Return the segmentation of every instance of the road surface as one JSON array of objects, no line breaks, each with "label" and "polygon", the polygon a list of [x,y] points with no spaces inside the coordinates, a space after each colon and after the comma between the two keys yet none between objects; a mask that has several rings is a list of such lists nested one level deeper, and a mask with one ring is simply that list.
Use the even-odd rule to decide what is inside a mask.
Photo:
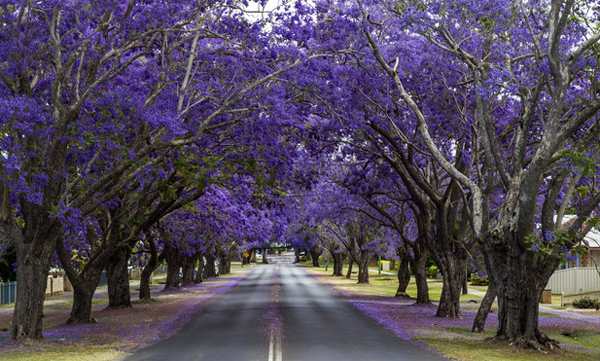
[{"label": "road surface", "polygon": [[236,288],[212,301],[173,337],[141,350],[129,357],[126,361],[351,361],[443,361],[441,357],[398,338],[344,301],[334,297],[329,289],[309,276],[305,270],[291,264],[292,258],[288,256],[270,258],[271,265],[257,265]]}]

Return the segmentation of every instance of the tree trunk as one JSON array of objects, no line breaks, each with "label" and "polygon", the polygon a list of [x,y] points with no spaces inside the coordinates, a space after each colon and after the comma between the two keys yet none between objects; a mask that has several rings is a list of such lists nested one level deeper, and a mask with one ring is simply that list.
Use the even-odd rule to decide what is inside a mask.
[{"label": "tree trunk", "polygon": [[131,301],[128,266],[128,262],[130,255],[130,248],[124,248],[118,250],[111,258],[106,270],[107,270],[108,289],[109,303],[108,308],[127,308],[132,306]]},{"label": "tree trunk", "polygon": [[264,264],[268,264],[267,254],[267,250],[269,249],[265,248],[263,250],[262,257],[263,255],[262,259],[262,263]]},{"label": "tree trunk", "polygon": [[427,252],[422,252],[416,259],[410,261],[410,265],[413,273],[415,277],[416,286],[417,290],[417,295],[416,304],[429,304],[430,302],[427,277],[426,269],[427,257]]},{"label": "tree trunk", "polygon": [[215,257],[212,255],[208,255],[207,257],[206,255],[205,275],[207,278],[212,277],[217,277],[217,273],[215,263]]},{"label": "tree trunk", "polygon": [[70,324],[93,323],[96,321],[91,317],[92,311],[92,305],[93,297],[100,278],[98,275],[96,282],[89,280],[85,282],[72,282],[73,288],[73,303],[70,316],[66,323]]},{"label": "tree trunk", "polygon": [[333,255],[334,267],[333,272],[333,276],[342,276],[343,268],[343,255],[340,253],[334,252]]},{"label": "tree trunk", "polygon": [[158,254],[153,240],[149,240],[150,258],[147,263],[144,267],[141,273],[140,278],[140,282],[139,299],[143,301],[147,301],[151,300],[150,281],[153,273],[159,265],[158,260]]},{"label": "tree trunk", "polygon": [[197,256],[197,268],[194,280],[195,283],[198,284],[203,282],[204,264],[204,257],[200,252]]},{"label": "tree trunk", "polygon": [[489,275],[497,290],[498,308],[498,321],[497,338],[505,340],[514,345],[522,347],[540,349],[550,349],[558,347],[557,343],[540,332],[538,323],[539,319],[539,303],[543,290],[552,274],[557,267],[560,261],[557,257],[553,257],[529,251],[523,251],[520,247],[521,242],[507,240],[508,246],[502,250],[488,251],[488,255],[490,264]]},{"label": "tree trunk", "polygon": [[300,254],[298,249],[294,249],[294,252],[295,258],[293,263],[295,264],[300,262]]},{"label": "tree trunk", "polygon": [[174,288],[178,288],[180,285],[180,278],[179,274],[181,265],[181,258],[177,250],[167,244],[165,244],[164,254],[167,265],[167,274],[165,286],[165,290]]},{"label": "tree trunk", "polygon": [[485,329],[485,325],[487,318],[497,294],[495,285],[491,282],[490,282],[487,290],[482,300],[477,313],[474,319],[472,328],[472,332],[477,332],[482,333]]},{"label": "tree trunk", "polygon": [[466,266],[466,258],[459,257],[456,253],[452,253],[438,258],[439,262],[438,263],[442,273],[443,281],[442,291],[436,314],[437,317],[457,318],[461,316],[460,303],[461,289],[464,281]]},{"label": "tree trunk", "polygon": [[225,253],[218,258],[220,259],[219,264],[219,273],[220,275],[229,274],[231,270],[229,257]]},{"label": "tree trunk", "polygon": [[400,262],[397,274],[398,282],[398,288],[395,297],[409,297],[406,291],[408,286],[410,282],[410,277],[411,277],[409,268],[410,260],[405,255]]},{"label": "tree trunk", "polygon": [[468,293],[468,279],[469,275],[466,271],[463,279],[462,292],[463,295],[467,295]]},{"label": "tree trunk", "polygon": [[319,260],[319,258],[322,252],[319,252],[319,251],[318,247],[313,247],[312,249],[311,247],[310,253],[313,267],[320,267]]},{"label": "tree trunk", "polygon": [[182,268],[182,286],[189,286],[194,284],[194,269],[195,257],[193,256],[185,256],[183,261]]},{"label": "tree trunk", "polygon": [[21,240],[16,240],[17,258],[17,283],[16,302],[13,315],[13,321],[11,327],[11,336],[15,339],[19,340],[24,339],[41,339],[43,326],[43,307],[52,252],[54,251],[54,242],[50,242],[44,243],[35,248],[31,242],[25,243]]},{"label": "tree trunk", "polygon": [[352,274],[353,264],[354,263],[352,257],[349,257],[349,262],[348,269],[346,274],[346,278],[349,279],[350,279]]},{"label": "tree trunk", "polygon": [[361,284],[368,284],[369,282],[369,274],[368,270],[369,260],[370,259],[369,255],[367,251],[362,251],[360,257],[360,261],[358,265],[359,269],[358,278],[358,283]]}]

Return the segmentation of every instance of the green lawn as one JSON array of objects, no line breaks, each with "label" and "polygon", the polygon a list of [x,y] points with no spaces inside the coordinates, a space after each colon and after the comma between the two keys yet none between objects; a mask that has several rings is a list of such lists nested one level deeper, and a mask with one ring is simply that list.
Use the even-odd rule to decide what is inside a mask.
[{"label": "green lawn", "polygon": [[3,352],[1,358],[4,361],[118,361],[123,359],[127,354],[110,348],[110,346],[98,346],[82,345],[78,346],[70,345],[58,345],[50,347],[45,346],[44,349],[37,352],[33,352],[29,349],[22,351],[13,351]]},{"label": "green lawn", "polygon": [[[542,360],[547,361],[587,361],[600,360],[600,351],[598,348],[598,344],[594,345],[595,351],[582,349],[578,350],[559,350],[547,353],[543,353],[533,350],[524,350],[516,349],[504,343],[492,341],[480,338],[476,339],[448,338],[419,338],[419,339],[443,354],[455,360],[466,361],[538,361]],[[577,344],[567,339],[569,345],[575,345]],[[555,335],[551,335],[554,339],[560,339]],[[595,342],[600,341],[595,335]]]},{"label": "green lawn", "polygon": [[[391,297],[395,296],[397,290],[398,282],[395,274],[383,274],[379,275],[378,269],[374,267],[370,269],[369,285],[355,283],[357,280],[357,276],[354,272],[350,281],[345,278],[335,278],[336,285],[347,291],[355,291],[363,295],[382,296],[387,296]],[[442,289],[442,280],[430,280],[428,281],[429,287],[429,294],[432,301],[439,301]],[[408,295],[416,299],[417,289],[413,277],[407,289]],[[314,268],[308,264],[302,264],[315,272],[325,275],[332,273],[332,266],[326,272],[324,267]],[[469,294],[461,296],[461,301],[478,300],[482,297]],[[347,268],[345,264],[343,274],[346,274]],[[389,273],[394,273],[394,271],[390,271]]]}]

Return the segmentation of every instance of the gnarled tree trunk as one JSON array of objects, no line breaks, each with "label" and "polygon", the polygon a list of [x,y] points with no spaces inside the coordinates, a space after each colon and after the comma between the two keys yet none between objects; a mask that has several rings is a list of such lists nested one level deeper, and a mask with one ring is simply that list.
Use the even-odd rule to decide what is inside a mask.
[{"label": "gnarled tree trunk", "polygon": [[107,273],[108,289],[109,303],[108,308],[127,308],[132,306],[131,301],[128,266],[128,262],[130,257],[130,250],[128,247],[124,247],[113,254],[106,268]]},{"label": "gnarled tree trunk", "polygon": [[92,317],[92,303],[94,294],[99,282],[101,272],[94,272],[98,275],[87,275],[86,280],[73,282],[73,280],[71,280],[73,287],[73,303],[70,316],[66,323],[70,324],[89,323],[93,323],[96,321]]},{"label": "gnarled tree trunk", "polygon": [[495,299],[497,295],[496,288],[493,282],[490,282],[487,289],[485,294],[478,309],[478,311],[474,319],[472,327],[472,332],[483,332],[485,329],[485,325],[487,318],[492,306]]},{"label": "gnarled tree trunk", "polygon": [[165,244],[164,254],[167,265],[167,274],[165,286],[165,290],[176,288],[180,287],[180,276],[179,274],[181,266],[181,257],[178,252],[175,248],[167,244]]},{"label": "gnarled tree trunk", "polygon": [[410,271],[409,267],[410,261],[405,255],[401,260],[398,270],[397,274],[398,282],[398,288],[395,297],[409,297],[406,291],[410,282]]},{"label": "gnarled tree trunk", "polygon": [[30,241],[24,243],[23,238],[19,237],[15,239],[17,254],[17,288],[16,301],[11,328],[11,334],[14,339],[41,339],[43,327],[43,307],[52,252],[54,251],[54,242],[50,241],[40,244],[34,243]]},{"label": "gnarled tree trunk", "polygon": [[489,261],[489,275],[497,290],[498,308],[498,321],[497,338],[506,340],[515,345],[540,349],[558,347],[557,343],[539,331],[539,302],[543,291],[551,275],[558,266],[560,262],[559,258],[520,249],[519,243],[509,240],[505,244],[510,245],[501,250],[488,251]]},{"label": "gnarled tree trunk", "polygon": [[230,266],[231,262],[228,255],[226,254],[222,254],[219,258],[219,274],[224,275],[224,274],[228,274],[232,271]]},{"label": "gnarled tree trunk", "polygon": [[461,291],[465,275],[466,265],[466,257],[460,257],[460,255],[455,252],[438,258],[440,262],[438,263],[442,273],[443,281],[442,292],[438,306],[436,316],[440,317],[457,318],[461,316],[460,301]]},{"label": "gnarled tree trunk", "polygon": [[369,253],[366,251],[362,251],[360,255],[360,259],[358,265],[359,269],[358,276],[358,283],[360,284],[364,284],[369,283],[369,272],[368,268],[370,257]]},{"label": "gnarled tree trunk", "polygon": [[153,240],[147,240],[149,246],[150,252],[150,257],[143,269],[140,276],[140,282],[139,299],[143,301],[147,301],[151,300],[151,296],[150,283],[153,272],[155,271],[159,264],[158,259],[158,255],[157,251],[156,246]]},{"label": "gnarled tree trunk", "polygon": [[196,257],[192,256],[185,256],[183,260],[182,269],[182,285],[185,286],[189,286],[193,284],[194,284],[194,265]]},{"label": "gnarled tree trunk", "polygon": [[348,269],[346,274],[346,278],[349,279],[351,278],[351,276],[353,268],[353,262],[354,264],[352,257],[347,257],[349,258],[349,262]]},{"label": "gnarled tree trunk", "polygon": [[333,255],[334,266],[333,269],[333,276],[342,276],[343,266],[343,256],[342,254],[338,252],[334,252]]},{"label": "gnarled tree trunk", "polygon": [[431,302],[429,296],[427,277],[426,267],[427,259],[428,254],[425,252],[421,252],[416,259],[410,261],[410,266],[413,273],[415,277],[416,286],[417,290],[417,295],[416,304],[427,304]]}]

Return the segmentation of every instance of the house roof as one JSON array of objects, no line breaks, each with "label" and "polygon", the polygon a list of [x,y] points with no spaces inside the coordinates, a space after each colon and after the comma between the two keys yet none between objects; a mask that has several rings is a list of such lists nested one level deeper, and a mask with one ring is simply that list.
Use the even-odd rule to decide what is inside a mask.
[{"label": "house roof", "polygon": [[587,234],[584,239],[588,244],[589,248],[600,248],[600,230],[596,229],[597,228],[592,228]]},{"label": "house roof", "polygon": [[[584,240],[584,241],[588,247],[592,248],[600,248],[600,230],[596,228],[591,228],[589,232],[585,235]],[[569,222],[575,219],[577,217],[574,215],[565,215],[562,223],[564,224]]]}]

